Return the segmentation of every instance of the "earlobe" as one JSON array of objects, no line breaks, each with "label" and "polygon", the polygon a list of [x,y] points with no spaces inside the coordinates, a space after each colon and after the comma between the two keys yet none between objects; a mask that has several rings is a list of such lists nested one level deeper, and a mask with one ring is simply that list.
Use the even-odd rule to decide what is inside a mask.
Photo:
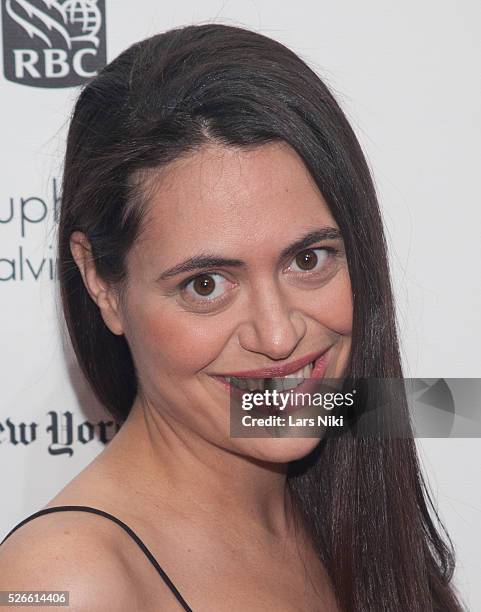
[{"label": "earlobe", "polygon": [[101,278],[97,272],[89,241],[85,234],[79,231],[74,231],[70,238],[70,249],[74,260],[81,274],[85,287],[93,301],[96,303],[100,310],[101,315],[108,328],[116,335],[122,335],[124,332],[121,320],[120,313],[119,302],[114,290],[105,280]]},{"label": "earlobe", "polygon": [[108,290],[102,291],[98,294],[96,302],[100,310],[103,320],[112,333],[116,335],[123,335],[124,331],[120,314],[119,301],[113,290],[109,288]]}]

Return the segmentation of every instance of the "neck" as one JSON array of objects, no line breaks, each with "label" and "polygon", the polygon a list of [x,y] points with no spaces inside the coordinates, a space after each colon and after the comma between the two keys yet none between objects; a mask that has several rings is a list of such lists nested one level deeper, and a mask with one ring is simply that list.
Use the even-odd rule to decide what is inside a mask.
[{"label": "neck", "polygon": [[181,516],[206,528],[211,524],[238,535],[248,532],[256,537],[285,538],[296,531],[292,503],[287,485],[286,464],[268,463],[252,459],[219,447],[203,439],[172,428],[156,410],[136,399],[130,415],[105,451],[109,455],[114,457],[123,481],[131,475],[131,482],[137,493],[155,507],[171,509],[177,517]]}]

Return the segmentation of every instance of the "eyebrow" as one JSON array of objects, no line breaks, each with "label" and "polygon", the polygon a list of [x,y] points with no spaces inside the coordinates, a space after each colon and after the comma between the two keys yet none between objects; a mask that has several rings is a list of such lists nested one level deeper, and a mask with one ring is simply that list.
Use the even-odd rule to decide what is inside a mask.
[{"label": "eyebrow", "polygon": [[[158,279],[159,281],[168,279],[179,274],[211,268],[220,267],[245,268],[247,264],[243,260],[230,258],[225,258],[218,255],[206,253],[201,253],[182,262],[163,272]],[[343,239],[339,229],[327,226],[308,232],[294,242],[283,249],[279,256],[279,262],[291,256],[295,255],[299,251],[307,248],[318,241],[327,240]]]}]

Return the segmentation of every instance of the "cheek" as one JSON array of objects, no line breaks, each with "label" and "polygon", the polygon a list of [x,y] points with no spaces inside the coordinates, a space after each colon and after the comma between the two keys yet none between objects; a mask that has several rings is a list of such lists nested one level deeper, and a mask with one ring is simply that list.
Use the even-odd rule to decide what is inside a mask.
[{"label": "cheek", "polygon": [[172,372],[173,376],[192,373],[202,369],[217,357],[222,347],[222,334],[213,318],[205,317],[195,317],[192,313],[182,312],[167,305],[157,306],[136,310],[134,319],[130,320],[128,338],[136,361],[144,367],[155,371]]},{"label": "cheek", "polygon": [[352,292],[349,274],[346,267],[339,271],[333,279],[320,291],[316,293],[310,307],[313,317],[324,326],[337,333],[344,336],[350,336],[352,332],[353,310]]}]

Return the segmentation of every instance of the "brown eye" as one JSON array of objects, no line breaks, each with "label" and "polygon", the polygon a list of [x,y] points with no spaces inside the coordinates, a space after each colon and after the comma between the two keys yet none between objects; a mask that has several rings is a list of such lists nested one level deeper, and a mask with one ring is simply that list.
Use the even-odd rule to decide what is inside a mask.
[{"label": "brown eye", "polygon": [[316,253],[315,253],[313,249],[309,249],[304,251],[303,251],[296,256],[295,260],[297,265],[303,270],[311,270],[315,267],[318,262],[318,257]]},{"label": "brown eye", "polygon": [[205,303],[203,304],[213,303],[227,295],[227,291],[231,285],[223,275],[214,272],[210,273],[204,273],[183,282],[180,286],[182,294],[187,300],[193,303]]},{"label": "brown eye", "polygon": [[193,281],[193,288],[195,292],[202,296],[207,296],[211,294],[215,288],[215,283],[212,277],[208,275],[201,275]]},{"label": "brown eye", "polygon": [[333,249],[329,247],[317,247],[315,248],[306,249],[297,254],[292,263],[293,269],[296,272],[322,272],[328,263],[329,257]]}]

